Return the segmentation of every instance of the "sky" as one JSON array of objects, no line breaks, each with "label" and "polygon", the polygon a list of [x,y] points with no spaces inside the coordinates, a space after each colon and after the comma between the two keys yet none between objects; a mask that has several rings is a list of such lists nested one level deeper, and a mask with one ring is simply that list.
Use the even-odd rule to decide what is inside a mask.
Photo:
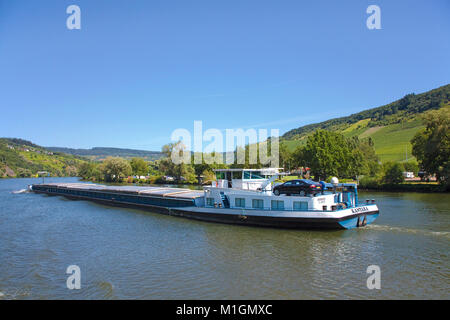
[{"label": "sky", "polygon": [[[450,1],[365,0],[332,1],[200,0],[122,1],[104,0],[54,0],[50,1],[0,0],[0,137],[16,137],[26,139],[40,145],[78,148],[111,147],[158,150],[169,141],[174,129],[184,128],[192,132],[196,120],[203,121],[203,129],[279,129],[281,134],[300,126],[354,113],[391,102],[409,93],[420,93],[450,83]],[[68,29],[66,8],[71,5],[78,5],[81,11],[81,29]],[[368,5],[378,5],[381,11],[381,29],[367,29]]]}]

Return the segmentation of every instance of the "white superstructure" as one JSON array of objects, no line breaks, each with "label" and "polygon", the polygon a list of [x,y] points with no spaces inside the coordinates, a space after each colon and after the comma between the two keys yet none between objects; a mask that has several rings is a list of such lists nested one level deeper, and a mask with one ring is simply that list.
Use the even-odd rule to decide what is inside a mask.
[{"label": "white superstructure", "polygon": [[283,168],[264,168],[262,169],[216,169],[215,172],[217,181],[212,182],[212,187],[237,189],[248,190],[260,190],[271,191],[271,183],[281,174],[280,171]]},{"label": "white superstructure", "polygon": [[285,195],[275,196],[272,192],[272,184],[279,175],[284,175],[280,172],[280,168],[267,168],[263,169],[219,169],[215,170],[217,181],[212,182],[212,186],[204,187],[205,197],[205,207],[212,207],[235,208],[263,210],[311,211],[327,211],[335,209],[336,204],[353,199],[344,199],[345,196],[341,193],[330,193],[313,196],[289,196]]}]

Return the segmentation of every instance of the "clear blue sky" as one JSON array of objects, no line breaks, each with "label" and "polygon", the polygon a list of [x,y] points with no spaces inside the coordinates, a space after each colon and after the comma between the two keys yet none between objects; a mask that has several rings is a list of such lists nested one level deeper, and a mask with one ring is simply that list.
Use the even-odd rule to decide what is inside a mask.
[{"label": "clear blue sky", "polygon": [[[0,0],[0,107],[1,115],[0,136],[23,138],[45,146],[88,147],[103,146],[158,150],[170,140],[170,135],[175,128],[193,129],[193,120],[202,120],[204,128],[278,128],[282,134],[290,129],[306,124],[346,115],[388,103],[410,92],[420,93],[450,82],[450,0],[427,1],[375,0],[330,1],[198,0],[160,1],[64,0],[44,1]],[[81,7],[81,30],[67,30],[66,25],[66,8],[73,3]],[[366,9],[371,3],[381,7],[381,30],[368,30],[366,26]]]}]

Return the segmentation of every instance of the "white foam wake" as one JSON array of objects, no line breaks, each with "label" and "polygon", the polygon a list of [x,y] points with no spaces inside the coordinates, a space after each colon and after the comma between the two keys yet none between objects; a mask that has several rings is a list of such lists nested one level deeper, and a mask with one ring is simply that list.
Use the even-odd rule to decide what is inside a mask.
[{"label": "white foam wake", "polygon": [[439,236],[450,237],[450,232],[446,231],[434,231],[422,229],[416,229],[400,227],[393,227],[395,226],[382,225],[372,224],[367,226],[368,229],[370,229],[389,232],[396,232],[403,233],[418,234],[432,236]]}]

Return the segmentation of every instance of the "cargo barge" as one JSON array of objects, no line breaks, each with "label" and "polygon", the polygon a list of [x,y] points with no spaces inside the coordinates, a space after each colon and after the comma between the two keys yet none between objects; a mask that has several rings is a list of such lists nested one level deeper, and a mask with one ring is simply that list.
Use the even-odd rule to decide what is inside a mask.
[{"label": "cargo barge", "polygon": [[167,187],[110,186],[88,183],[58,183],[36,184],[29,186],[32,192],[63,196],[73,199],[80,199],[94,201],[110,205],[141,208],[154,212],[206,221],[256,226],[304,229],[348,229],[364,226],[371,223],[377,218],[379,211],[373,200],[360,205],[358,201],[356,185],[350,184],[327,184],[320,194],[316,194],[300,196],[292,195],[276,195],[272,193],[273,182],[279,173],[277,169],[222,169],[216,170],[217,180],[202,190],[196,190]]}]

